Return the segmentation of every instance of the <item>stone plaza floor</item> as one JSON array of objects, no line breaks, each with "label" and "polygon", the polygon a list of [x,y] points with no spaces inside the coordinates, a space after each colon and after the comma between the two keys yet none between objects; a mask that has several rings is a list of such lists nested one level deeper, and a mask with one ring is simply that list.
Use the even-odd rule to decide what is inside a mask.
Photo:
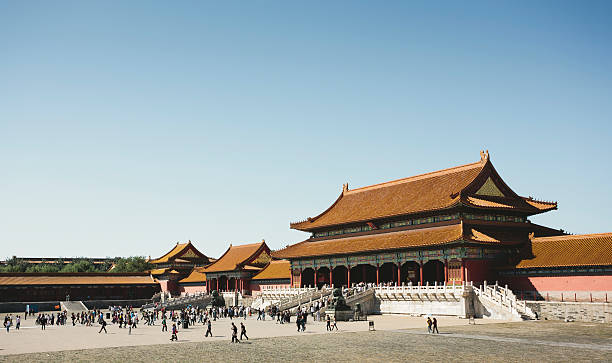
[{"label": "stone plaza floor", "polygon": [[440,335],[427,335],[425,318],[394,315],[370,316],[377,331],[369,332],[367,322],[338,322],[339,332],[326,333],[325,323],[309,320],[306,332],[298,333],[294,323],[281,325],[269,320],[265,321],[234,319],[234,323],[245,322],[250,340],[231,345],[230,319],[220,319],[213,323],[213,338],[204,338],[205,328],[200,324],[179,332],[179,342],[169,342],[170,334],[161,332],[161,326],[140,326],[129,335],[127,329],[120,329],[112,324],[107,326],[108,334],[98,333],[100,326],[53,326],[44,331],[33,325],[33,319],[28,319],[19,331],[0,332],[0,361],[109,361],[113,362],[152,361],[245,361],[249,362],[286,361],[306,362],[327,360],[346,361],[403,361],[416,359],[420,361],[541,361],[612,361],[612,326],[605,324],[568,323],[547,321],[510,323],[491,320],[477,320],[477,325],[469,325],[466,319],[439,317]]}]

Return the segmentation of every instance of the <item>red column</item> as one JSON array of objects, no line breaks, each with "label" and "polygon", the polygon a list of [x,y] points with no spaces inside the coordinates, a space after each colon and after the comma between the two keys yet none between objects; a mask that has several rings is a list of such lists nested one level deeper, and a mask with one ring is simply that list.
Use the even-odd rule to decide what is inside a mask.
[{"label": "red column", "polygon": [[314,274],[314,287],[317,287],[317,275],[318,275],[317,273],[318,269],[315,269]]},{"label": "red column", "polygon": [[229,291],[229,278],[227,278],[226,281],[226,291]]},{"label": "red column", "polygon": [[294,283],[294,271],[295,270],[291,269],[290,282],[290,286],[293,287]]},{"label": "red column", "polygon": [[423,285],[423,263],[421,262],[419,263],[420,271],[420,284]]},{"label": "red column", "polygon": [[300,272],[299,279],[299,286],[297,286],[301,288],[302,273],[302,269],[299,269],[299,274]]},{"label": "red column", "polygon": [[400,286],[401,284],[401,267],[400,263],[398,263],[397,268],[398,268],[397,273],[397,277],[398,281],[397,285]]},{"label": "red column", "polygon": [[444,281],[447,282],[448,282],[448,262],[446,259],[444,262]]},{"label": "red column", "polygon": [[238,291],[239,281],[241,279],[235,279],[235,291]]},{"label": "red column", "polygon": [[333,276],[332,271],[333,271],[331,266],[330,265],[329,272],[330,270],[329,275],[329,282],[330,288],[333,282]]},{"label": "red column", "polygon": [[350,281],[350,273],[351,267],[349,266],[347,266],[347,284],[350,289],[351,284]]},{"label": "red column", "polygon": [[465,282],[466,278],[465,263],[463,259],[461,261],[461,278],[463,282],[464,280]]},{"label": "red column", "polygon": [[378,286],[379,282],[379,268],[380,268],[377,264],[376,269],[376,283]]}]

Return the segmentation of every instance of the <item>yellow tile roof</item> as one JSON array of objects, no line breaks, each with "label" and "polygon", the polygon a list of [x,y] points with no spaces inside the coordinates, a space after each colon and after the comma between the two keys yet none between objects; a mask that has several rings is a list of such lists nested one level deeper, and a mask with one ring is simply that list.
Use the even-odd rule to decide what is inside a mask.
[{"label": "yellow tile roof", "polygon": [[206,282],[206,275],[203,270],[205,269],[202,267],[195,267],[187,277],[179,281],[179,283],[192,283],[197,282],[199,283]]},{"label": "yellow tile roof", "polygon": [[255,254],[262,249],[268,249],[264,241],[259,243],[249,244],[235,246],[231,245],[225,253],[216,261],[206,267],[204,272],[210,272],[233,271],[237,269],[239,265],[246,264],[251,258],[255,257]]},{"label": "yellow tile roof", "polygon": [[[171,260],[175,260],[176,258],[180,257],[184,254],[188,253],[193,255],[191,257],[200,255],[206,259],[208,258],[194,247],[190,240],[189,242],[185,243],[177,243],[175,247],[170,251],[164,255],[156,259],[150,260],[149,262],[154,264],[158,264],[167,263]],[[179,262],[190,262],[185,260],[178,261]],[[189,252],[190,249],[193,252]]]},{"label": "yellow tile roof", "polygon": [[287,260],[272,260],[265,268],[252,278],[252,280],[277,279],[291,279],[291,271],[290,262]]},{"label": "yellow tile roof", "polygon": [[572,235],[549,237],[539,237],[532,240],[531,247],[533,258],[521,260],[515,267],[520,268],[555,267],[572,266],[607,266],[612,265],[612,233],[602,233],[600,234]]},{"label": "yellow tile roof", "polygon": [[[323,228],[350,223],[364,222],[396,216],[413,214],[421,212],[442,210],[464,204],[481,208],[506,209],[521,211],[530,214],[536,214],[557,208],[556,202],[543,202],[518,196],[503,182],[491,164],[488,153],[481,153],[481,160],[478,162],[355,189],[349,190],[347,184],[343,185],[342,193],[332,205],[320,214],[302,221],[290,224],[290,228],[306,231],[313,231]],[[485,176],[486,183],[493,185],[497,192],[501,193],[492,180],[492,176],[499,180],[497,184],[504,185],[507,193],[499,195],[481,195],[476,191],[477,196],[470,195]]]},{"label": "yellow tile roof", "polygon": [[109,273],[80,273],[76,274],[68,273],[52,273],[48,274],[40,273],[0,273],[0,285],[115,285],[119,284],[123,285],[128,284],[156,284],[155,280],[147,274],[131,274]]},{"label": "yellow tile roof", "polygon": [[162,269],[155,269],[151,270],[150,274],[153,275],[161,275],[165,273],[168,269],[169,268],[164,268]]}]

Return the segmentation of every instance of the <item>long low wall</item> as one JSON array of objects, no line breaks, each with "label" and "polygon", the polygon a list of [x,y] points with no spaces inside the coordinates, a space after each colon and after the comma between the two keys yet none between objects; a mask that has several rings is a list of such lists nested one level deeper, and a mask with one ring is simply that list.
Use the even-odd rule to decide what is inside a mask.
[{"label": "long low wall", "polygon": [[561,291],[572,292],[576,291],[593,292],[604,292],[612,290],[612,276],[602,275],[578,275],[576,276],[514,276],[504,277],[500,279],[501,284],[508,284],[513,291]]},{"label": "long low wall", "polygon": [[[59,311],[60,301],[49,301],[45,302],[14,302],[0,303],[0,313],[24,313],[28,304],[32,309],[36,307],[36,311]],[[99,300],[83,301],[84,305],[89,309],[100,308],[105,309],[112,305],[117,306],[126,306],[139,307],[151,301],[150,299],[138,299],[136,300]]]},{"label": "long low wall", "polygon": [[564,302],[528,301],[527,304],[533,311],[537,313],[540,320],[571,320],[587,322],[612,323],[612,303],[606,303],[572,302]]},{"label": "long low wall", "polygon": [[385,314],[398,314],[421,315],[425,315],[429,314],[436,315],[461,316],[465,316],[465,300],[461,299],[457,301],[402,301],[382,300],[378,299],[378,303],[375,309],[375,312]]}]

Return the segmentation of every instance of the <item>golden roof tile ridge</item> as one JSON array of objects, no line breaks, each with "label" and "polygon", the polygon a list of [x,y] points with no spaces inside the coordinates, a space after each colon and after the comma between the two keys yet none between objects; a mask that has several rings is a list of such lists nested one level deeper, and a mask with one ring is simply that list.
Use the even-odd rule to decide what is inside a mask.
[{"label": "golden roof tile ridge", "polygon": [[382,187],[400,184],[425,179],[442,175],[452,174],[452,173],[466,170],[478,167],[482,167],[484,165],[482,161],[478,161],[478,162],[466,164],[449,168],[439,170],[399,179],[394,180],[371,185],[350,190],[347,189],[346,194],[356,193],[379,188]]},{"label": "golden roof tile ridge", "polygon": [[589,234],[569,235],[551,236],[543,237],[535,237],[531,240],[534,242],[542,242],[554,240],[565,240],[588,239],[592,239],[604,237],[608,237],[612,238],[612,232],[607,232],[603,233],[595,233]]}]

